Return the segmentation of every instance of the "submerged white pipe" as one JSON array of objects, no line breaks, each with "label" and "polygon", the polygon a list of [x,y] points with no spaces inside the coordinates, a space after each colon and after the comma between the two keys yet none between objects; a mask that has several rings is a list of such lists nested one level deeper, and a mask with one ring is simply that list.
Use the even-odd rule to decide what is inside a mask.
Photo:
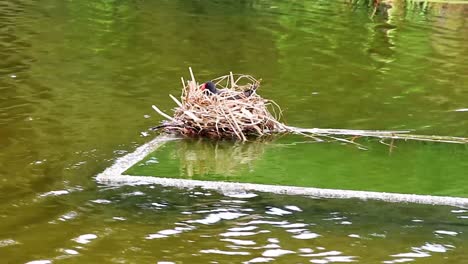
[{"label": "submerged white pipe", "polygon": [[468,207],[468,198],[424,195],[361,191],[330,189],[326,189],[307,187],[284,186],[276,185],[241,183],[212,181],[190,180],[185,179],[165,178],[149,176],[141,176],[123,175],[125,171],[164,144],[169,141],[178,139],[177,138],[165,136],[160,136],[147,143],[139,147],[133,152],[117,159],[113,165],[96,176],[98,182],[106,184],[159,184],[165,186],[170,186],[180,188],[189,188],[198,187],[225,192],[252,191],[266,192],[280,194],[310,196],[320,198],[333,198],[348,199],[355,198],[365,200],[369,199],[389,202],[406,203],[412,203],[438,205],[445,205],[461,207]]}]

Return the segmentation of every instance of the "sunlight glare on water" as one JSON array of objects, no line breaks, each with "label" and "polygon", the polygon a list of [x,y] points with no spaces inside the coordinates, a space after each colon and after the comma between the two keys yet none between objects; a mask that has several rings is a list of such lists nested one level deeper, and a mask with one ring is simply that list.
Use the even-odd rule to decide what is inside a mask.
[{"label": "sunlight glare on water", "polygon": [[[358,262],[363,263],[396,263],[419,260],[440,263],[447,257],[461,261],[466,258],[465,249],[467,245],[466,220],[458,217],[466,215],[466,210],[440,206],[393,204],[369,201],[312,199],[305,197],[291,197],[276,195],[248,193],[230,193],[225,195],[200,189],[184,190],[147,185],[103,188],[97,194],[93,191],[83,191],[67,194],[66,201],[73,201],[55,208],[53,213],[36,211],[36,216],[43,220],[41,225],[36,222],[16,228],[16,238],[21,242],[15,249],[13,239],[3,241],[3,250],[10,253],[14,260],[31,260],[22,254],[12,255],[22,248],[41,258],[60,263],[69,261],[92,262],[118,262],[131,260],[136,262],[161,261],[188,263],[204,263],[212,261],[236,263],[259,263],[263,262],[326,263]],[[36,201],[34,207],[52,206],[55,197],[50,196],[41,201]],[[42,235],[45,228],[48,235],[41,238],[41,245],[24,238]],[[80,204],[79,209],[73,204]]]}]

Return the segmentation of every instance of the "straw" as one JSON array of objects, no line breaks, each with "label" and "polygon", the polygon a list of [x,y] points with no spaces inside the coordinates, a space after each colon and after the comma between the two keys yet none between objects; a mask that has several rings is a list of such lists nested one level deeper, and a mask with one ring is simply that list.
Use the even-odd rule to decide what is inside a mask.
[{"label": "straw", "polygon": [[[302,135],[313,139],[319,142],[324,141],[336,141],[362,146],[354,141],[361,137],[372,137],[381,139],[381,143],[386,139],[391,139],[393,144],[393,139],[424,141],[467,144],[468,139],[460,137],[422,135],[413,135],[406,131],[364,130],[336,129],[302,128],[287,126],[279,121],[283,111],[274,101],[265,99],[258,95],[257,91],[260,86],[260,81],[249,75],[230,73],[212,80],[223,92],[219,94],[212,94],[203,91],[201,85],[197,85],[192,69],[189,68],[191,80],[186,83],[182,77],[181,80],[183,85],[181,98],[180,102],[176,97],[169,95],[177,106],[172,117],[162,111],[156,106],[152,106],[155,111],[166,119],[155,129],[163,129],[164,132],[189,137],[203,137],[219,139],[237,139],[245,142],[250,138],[278,134],[290,133]],[[244,92],[248,90],[252,92],[248,97]],[[348,135],[352,139],[345,139]],[[273,114],[268,111],[272,110]]]}]

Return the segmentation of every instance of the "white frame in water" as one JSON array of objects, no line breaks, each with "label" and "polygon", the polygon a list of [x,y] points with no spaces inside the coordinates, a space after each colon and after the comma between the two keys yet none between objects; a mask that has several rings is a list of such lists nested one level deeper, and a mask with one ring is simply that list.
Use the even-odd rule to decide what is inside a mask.
[{"label": "white frame in water", "polygon": [[225,193],[253,191],[266,192],[279,194],[309,196],[316,198],[333,198],[348,199],[355,198],[365,200],[369,199],[390,202],[457,206],[458,207],[468,207],[468,198],[409,194],[379,192],[332,189],[327,189],[308,187],[301,187],[259,184],[229,182],[211,181],[192,180],[171,178],[165,178],[153,176],[136,176],[122,174],[128,169],[167,142],[173,140],[177,140],[177,138],[165,136],[159,136],[151,141],[139,147],[133,152],[117,159],[113,165],[96,176],[97,181],[104,184],[158,184],[164,186],[170,186],[180,188],[188,188],[201,187],[207,189],[216,190]]}]

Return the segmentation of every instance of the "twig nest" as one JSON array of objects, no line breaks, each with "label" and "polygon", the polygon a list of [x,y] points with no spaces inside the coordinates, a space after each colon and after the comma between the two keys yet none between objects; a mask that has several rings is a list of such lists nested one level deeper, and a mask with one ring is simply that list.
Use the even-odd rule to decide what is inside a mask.
[{"label": "twig nest", "polygon": [[[281,114],[281,110],[277,104],[258,95],[257,91],[260,85],[260,81],[249,75],[235,74],[232,73],[212,80],[220,90],[219,93],[214,93],[204,90],[204,84],[200,85],[196,83],[192,73],[192,80],[186,83],[182,80],[184,85],[180,101],[170,94],[170,96],[178,106],[174,110],[174,115],[171,117],[161,112],[157,107],[153,106],[154,109],[164,116],[168,120],[163,121],[161,128],[168,133],[173,133],[188,137],[231,138],[237,139],[245,141],[250,137],[257,137],[274,133],[283,132],[287,131],[287,127],[277,120]],[[269,109],[272,109],[274,114],[269,113]]]},{"label": "twig nest", "polygon": [[[459,137],[420,135],[408,134],[409,131],[354,130],[346,129],[325,129],[315,128],[307,129],[288,126],[278,121],[281,115],[281,108],[273,101],[262,98],[256,92],[260,85],[260,81],[249,75],[233,74],[222,76],[211,81],[215,84],[210,84],[210,89],[215,92],[204,91],[205,84],[198,85],[190,67],[191,80],[186,83],[182,78],[183,88],[180,101],[170,94],[171,99],[178,105],[174,110],[174,117],[169,116],[153,105],[153,109],[166,118],[158,128],[163,129],[165,132],[189,137],[228,138],[245,141],[250,137],[257,137],[279,133],[292,133],[302,135],[313,139],[318,142],[329,141],[336,141],[357,146],[361,148],[366,148],[354,140],[360,137],[370,137],[379,138],[382,143],[386,138],[391,140],[389,146],[393,149],[393,139],[468,144],[468,138]],[[352,137],[349,140],[341,137]],[[269,109],[273,110],[273,114],[269,113]],[[216,89],[216,85],[221,88],[221,90]]]}]

